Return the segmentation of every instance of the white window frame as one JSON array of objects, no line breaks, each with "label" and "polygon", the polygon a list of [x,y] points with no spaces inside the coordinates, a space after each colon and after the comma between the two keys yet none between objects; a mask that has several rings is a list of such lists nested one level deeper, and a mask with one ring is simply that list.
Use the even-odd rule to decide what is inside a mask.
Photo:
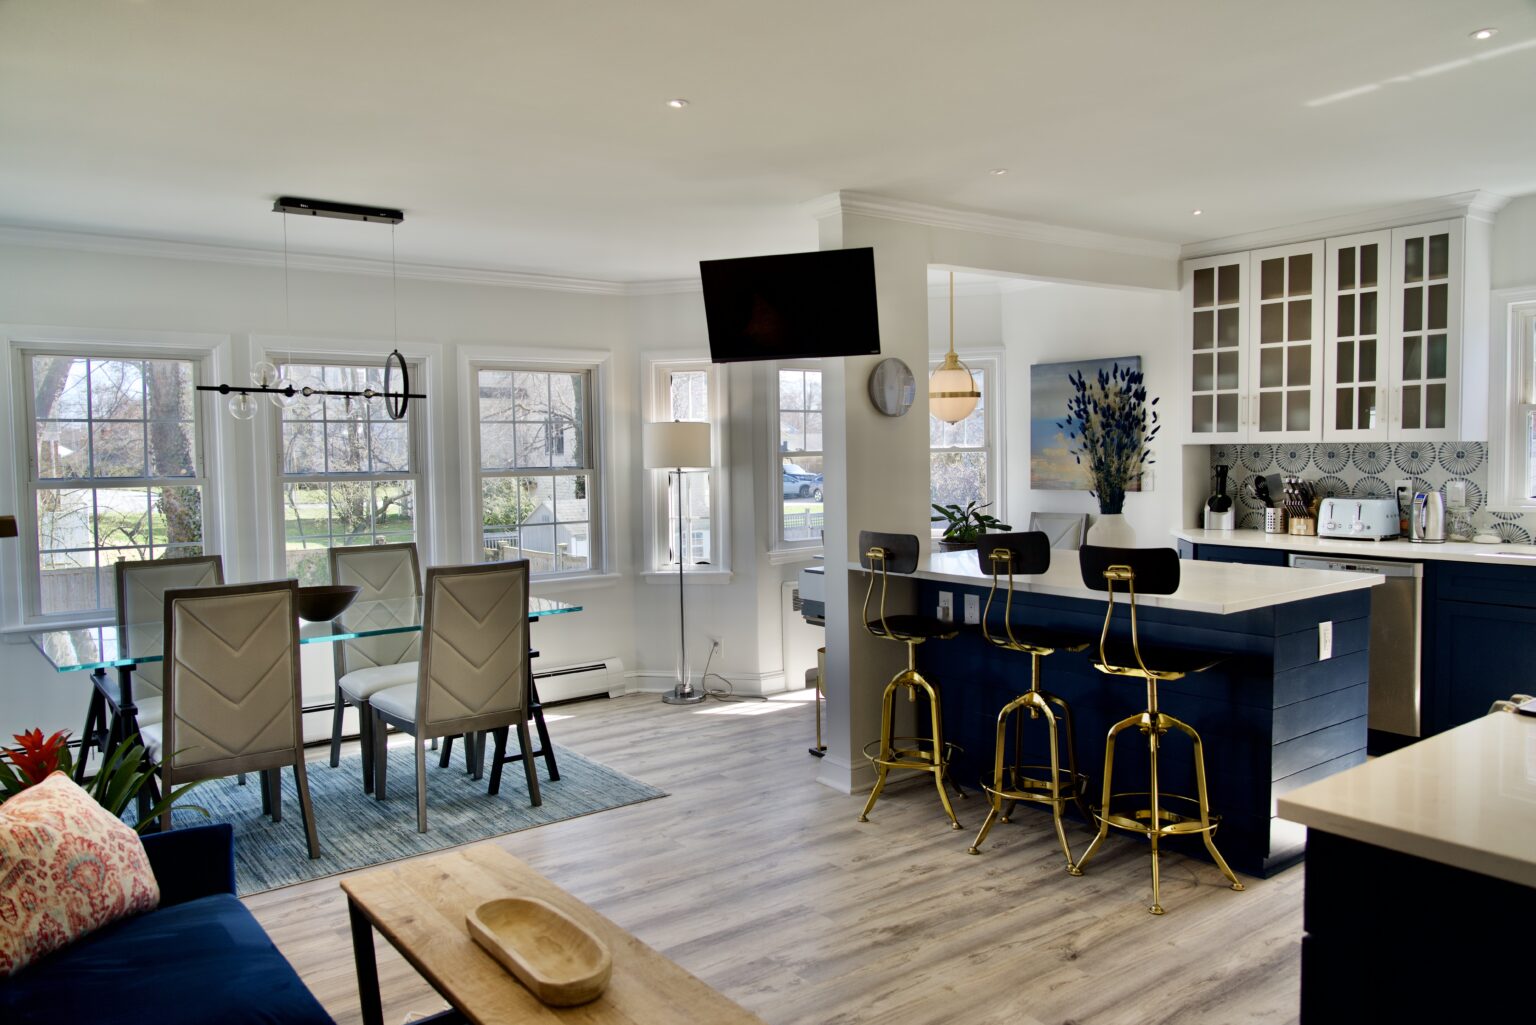
[{"label": "white window frame", "polygon": [[[11,396],[12,417],[0,417],[0,464],[6,464],[0,478],[0,507],[15,508],[19,535],[15,545],[0,545],[0,570],[8,584],[0,588],[4,632],[54,629],[109,624],[115,620],[112,610],[41,614],[33,450],[34,439],[33,400],[24,360],[35,354],[130,359],[183,359],[193,361],[198,385],[216,382],[231,364],[231,340],[227,334],[62,328],[25,325],[0,326],[7,352],[0,364],[0,393]],[[199,476],[175,479],[179,483],[201,486],[203,494],[203,551],[208,554],[223,554],[226,535],[224,491],[221,467],[228,465],[232,439],[214,415],[205,393],[195,393],[196,443]],[[113,478],[113,484],[134,485],[161,479]]]},{"label": "white window frame", "polygon": [[[769,550],[772,561],[801,561],[823,553],[823,541],[811,539],[793,541],[784,539],[782,479],[782,459],[795,453],[782,453],[779,448],[780,417],[779,400],[779,371],[784,370],[813,370],[822,374],[823,445],[825,445],[826,386],[827,374],[822,361],[817,359],[778,361],[768,364],[768,396],[766,406],[769,414],[768,445],[771,458],[768,494],[772,497],[770,521],[772,525]],[[821,458],[823,462],[823,485],[825,498],[825,448],[819,451],[797,453]]]},{"label": "white window frame", "polygon": [[[1004,413],[1000,403],[1004,377],[1004,350],[996,348],[966,350],[963,360],[973,371],[980,371],[984,374],[983,398],[985,445],[981,448],[935,448],[930,445],[930,496],[931,492],[931,462],[933,454],[957,451],[984,451],[987,456],[987,500],[990,504],[987,513],[1006,523],[1010,522],[1007,516],[1007,504],[1005,434],[1002,423]],[[928,372],[930,377],[943,361],[945,353],[930,353]],[[944,523],[932,524],[931,535],[936,538],[943,534]],[[926,388],[926,381],[919,381],[919,387]],[[1019,524],[1012,524],[1018,529],[1024,529]]]},{"label": "white window frame", "polygon": [[[474,349],[461,354],[466,449],[471,460],[463,471],[467,488],[465,544],[468,556],[475,562],[483,561],[483,508],[481,454],[478,373],[483,370],[502,372],[571,373],[584,372],[588,379],[585,411],[589,459],[587,468],[589,551],[588,569],[562,573],[534,573],[531,578],[549,584],[606,579],[609,575],[610,532],[606,518],[606,499],[611,483],[605,468],[606,436],[601,411],[607,407],[606,354],[550,351],[524,351],[521,356],[499,355],[507,350]],[[492,471],[491,477],[536,476],[538,472]],[[547,475],[570,475],[575,468],[562,468]]]},{"label": "white window frame", "polygon": [[[659,354],[646,358],[646,419],[653,422],[671,419],[670,394],[671,375],[681,372],[706,372],[708,385],[708,421],[710,425],[712,462],[710,470],[690,472],[690,477],[704,471],[709,477],[711,540],[708,565],[684,564],[684,572],[691,576],[730,578],[730,523],[725,468],[728,464],[726,414],[728,409],[727,368],[702,357]],[[650,576],[675,578],[678,564],[671,557],[674,540],[670,520],[670,487],[666,471],[645,469],[644,491],[645,573]]]},{"label": "white window frame", "polygon": [[1536,414],[1536,325],[1536,286],[1500,290],[1493,293],[1490,330],[1493,351],[1490,359],[1489,509],[1510,512],[1536,512],[1536,499],[1528,495],[1534,481],[1528,481],[1530,452],[1528,438],[1530,417]]},{"label": "white window frame", "polygon": [[[313,482],[367,482],[408,479],[412,482],[414,539],[424,564],[430,564],[431,508],[426,438],[427,426],[422,400],[412,400],[407,406],[408,442],[412,468],[409,473],[389,472],[294,474],[285,473],[281,410],[263,396],[257,396],[259,413],[269,421],[263,432],[271,448],[267,465],[272,468],[270,511],[273,520],[267,532],[272,548],[268,563],[279,578],[287,577],[286,511],[283,504],[285,486],[290,483]],[[389,349],[341,352],[303,346],[285,349],[283,341],[274,339],[258,354],[253,354],[253,360],[266,360],[278,366],[295,365],[384,368]],[[423,359],[406,357],[413,391],[424,391],[417,383],[425,380],[428,371]],[[382,400],[354,399],[381,404]]]}]

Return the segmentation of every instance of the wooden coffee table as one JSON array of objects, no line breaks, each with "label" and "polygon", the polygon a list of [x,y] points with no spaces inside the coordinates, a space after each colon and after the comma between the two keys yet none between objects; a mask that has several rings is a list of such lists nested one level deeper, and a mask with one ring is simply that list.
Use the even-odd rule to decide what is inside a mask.
[{"label": "wooden coffee table", "polygon": [[[482,1025],[571,1021],[602,1025],[677,1025],[682,1022],[721,1025],[763,1025],[762,1021],[495,845],[483,844],[437,856],[379,868],[341,881],[348,900],[364,1025],[384,1025],[372,931],[376,928],[458,1013],[453,1017]],[[571,1008],[546,1007],[472,940],[466,925],[466,912],[484,901],[510,896],[536,897],[554,906],[606,942],[612,956],[612,978],[603,995],[589,1004]]]}]

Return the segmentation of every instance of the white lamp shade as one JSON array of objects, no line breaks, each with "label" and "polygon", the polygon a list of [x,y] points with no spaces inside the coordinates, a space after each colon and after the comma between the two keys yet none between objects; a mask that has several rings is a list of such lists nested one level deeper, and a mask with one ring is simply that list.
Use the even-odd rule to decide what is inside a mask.
[{"label": "white lamp shade", "polygon": [[962,366],[944,366],[934,372],[930,380],[930,412],[944,422],[957,423],[971,414],[977,406],[980,394],[969,371]]},{"label": "white lamp shade", "polygon": [[712,464],[710,426],[707,422],[692,422],[672,421],[666,422],[645,423],[643,431],[643,460],[646,468],[657,469],[709,468]]}]

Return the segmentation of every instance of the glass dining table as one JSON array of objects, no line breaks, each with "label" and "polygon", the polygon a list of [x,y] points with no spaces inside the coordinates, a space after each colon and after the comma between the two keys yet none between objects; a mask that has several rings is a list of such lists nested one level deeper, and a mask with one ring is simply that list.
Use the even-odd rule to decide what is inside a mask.
[{"label": "glass dining table", "polygon": [[[95,626],[33,633],[34,644],[58,673],[90,672],[93,688],[74,773],[82,779],[92,749],[105,754],[121,739],[137,732],[137,709],[133,694],[134,668],[163,661],[163,623]],[[354,602],[334,620],[311,622],[300,620],[300,645],[328,644],[374,636],[421,632],[425,600],[419,597]],[[552,779],[558,779],[534,677],[530,676],[530,707],[539,734],[541,750],[532,754],[545,756]],[[530,596],[528,622],[532,624],[543,618],[583,611],[580,604]],[[334,706],[332,702],[302,706],[302,712],[330,711]],[[108,670],[115,670],[115,680],[108,677]]]}]

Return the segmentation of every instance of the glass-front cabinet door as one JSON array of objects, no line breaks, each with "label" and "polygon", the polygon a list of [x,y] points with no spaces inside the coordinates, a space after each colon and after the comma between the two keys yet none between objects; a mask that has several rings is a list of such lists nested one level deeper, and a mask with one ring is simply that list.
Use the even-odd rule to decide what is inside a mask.
[{"label": "glass-front cabinet door", "polygon": [[1189,318],[1186,323],[1191,349],[1191,406],[1190,441],[1212,443],[1241,441],[1246,437],[1244,385],[1247,333],[1248,255],[1240,254],[1191,260],[1185,264],[1185,289]]},{"label": "glass-front cabinet door", "polygon": [[1393,390],[1392,435],[1395,440],[1455,440],[1459,426],[1461,286],[1463,223],[1457,220],[1393,229],[1391,278],[1394,303],[1389,359]]},{"label": "glass-front cabinet door", "polygon": [[1249,254],[1250,282],[1250,424],[1246,439],[1253,441],[1321,441],[1324,416],[1317,400],[1322,382],[1324,242],[1318,241],[1255,251]]},{"label": "glass-front cabinet door", "polygon": [[1325,439],[1332,441],[1376,441],[1388,439],[1388,399],[1387,344],[1392,239],[1390,231],[1377,231],[1327,240],[1325,278],[1325,326],[1323,410]]}]

